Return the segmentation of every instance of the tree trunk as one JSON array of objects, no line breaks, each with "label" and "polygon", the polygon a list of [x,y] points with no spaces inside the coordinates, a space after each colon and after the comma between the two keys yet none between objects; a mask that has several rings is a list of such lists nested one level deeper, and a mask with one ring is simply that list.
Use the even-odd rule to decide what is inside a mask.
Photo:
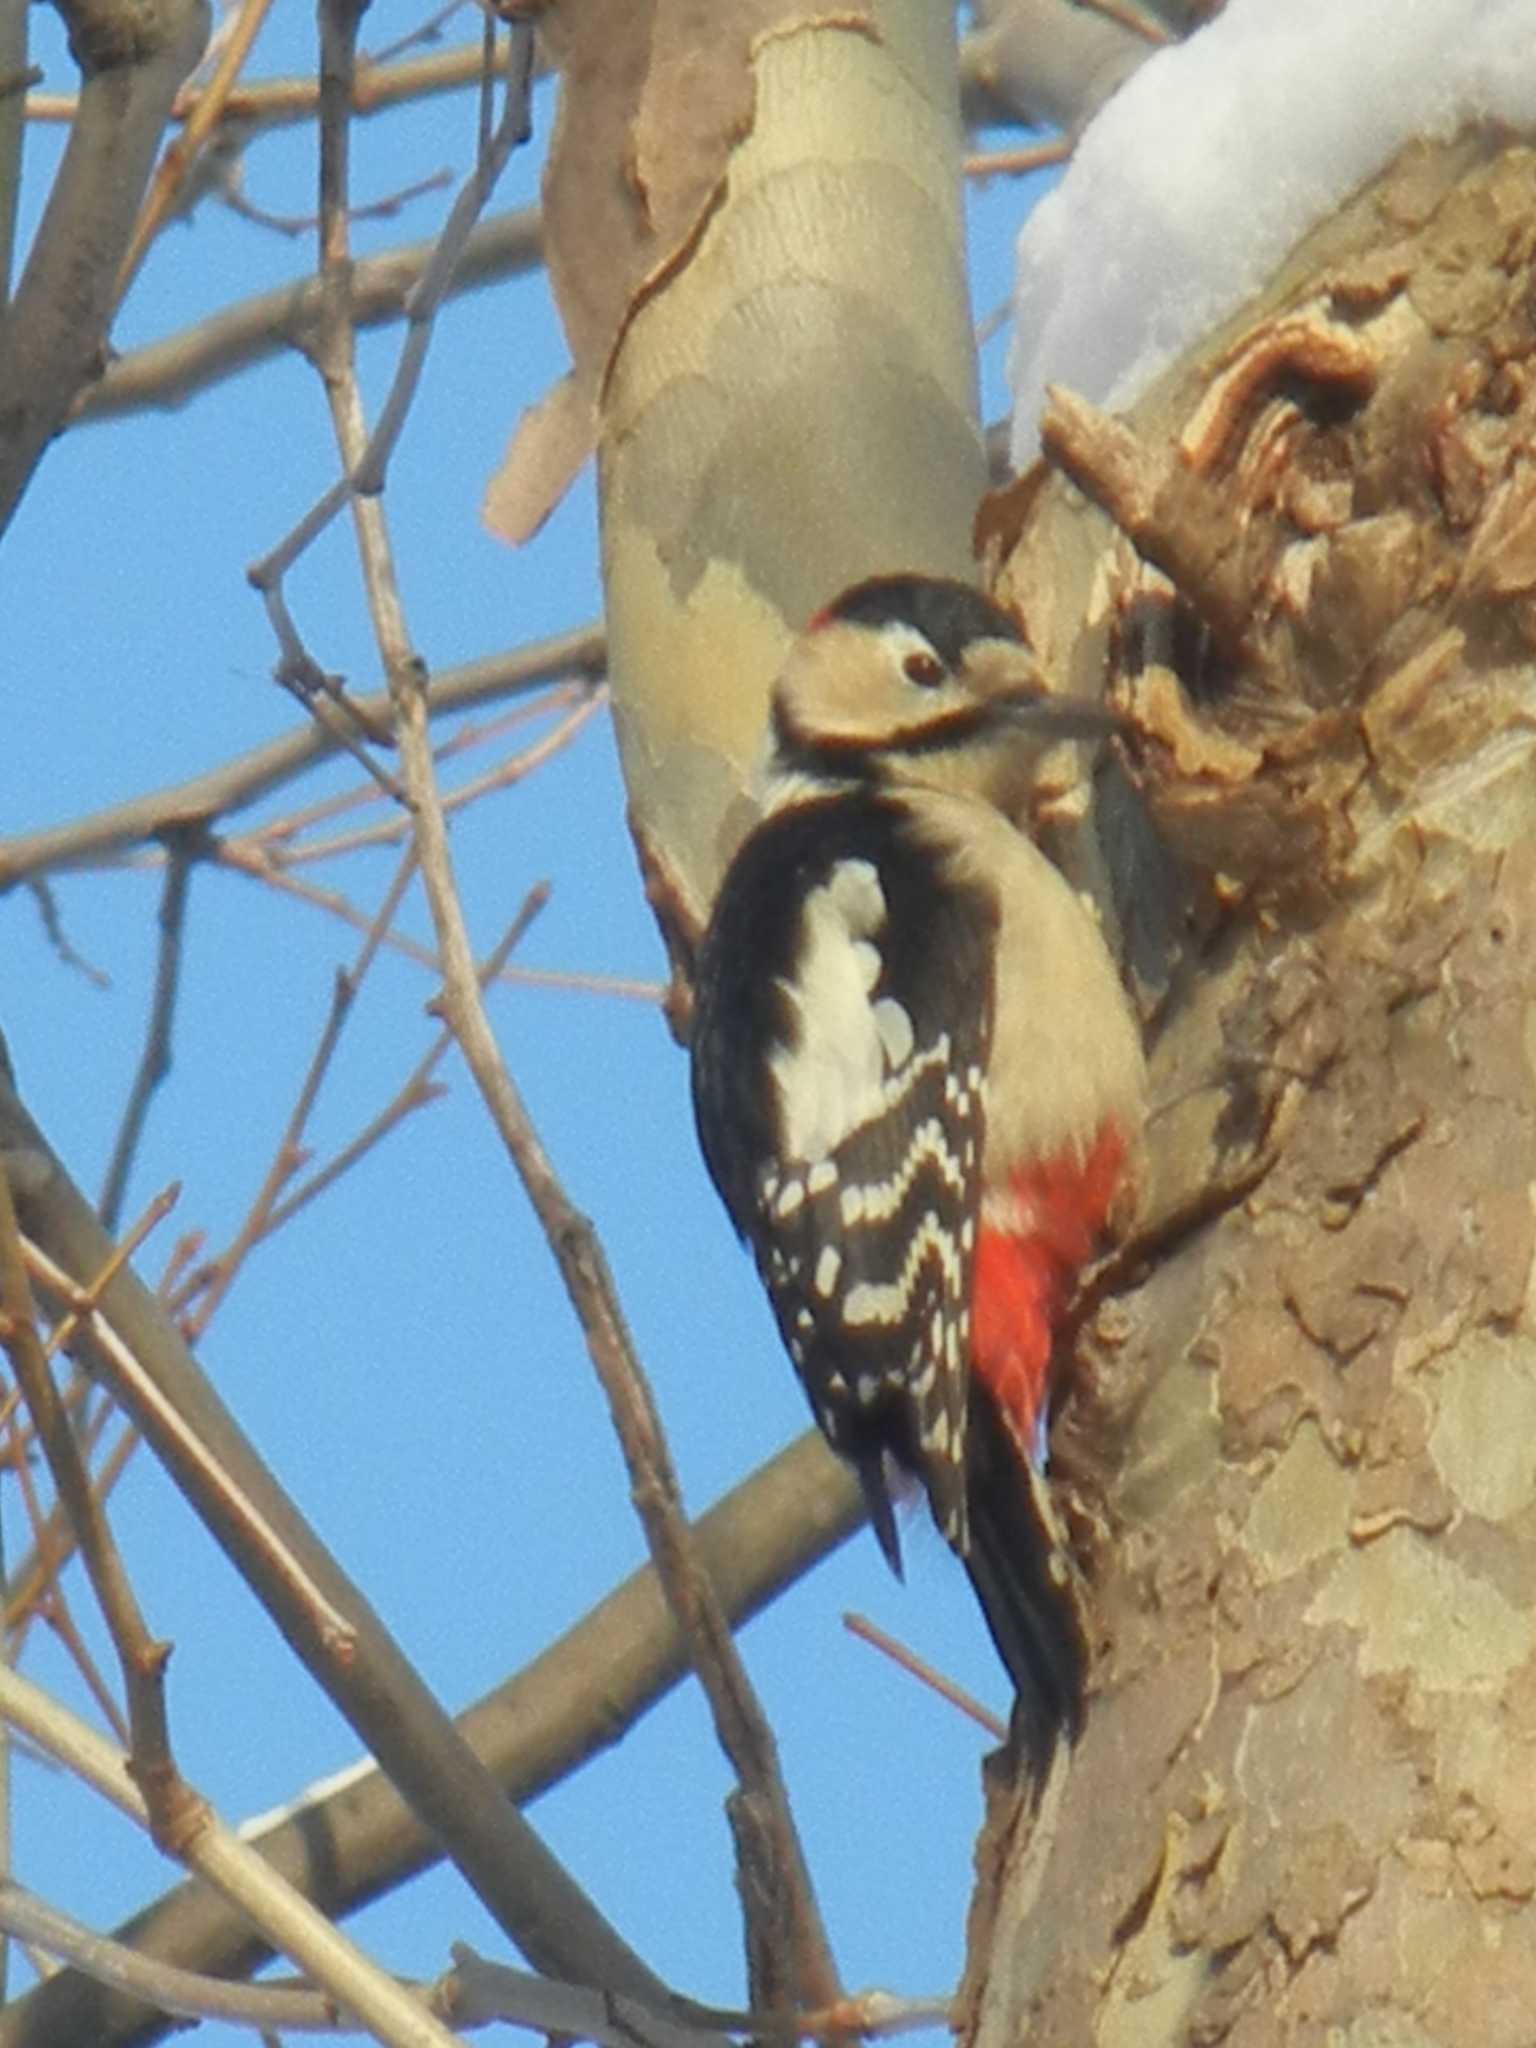
[{"label": "tree trunk", "polygon": [[596,408],[605,590],[615,711],[634,828],[666,934],[685,956],[750,812],[741,799],[761,742],[767,691],[790,634],[849,582],[893,567],[970,575],[970,522],[984,482],[959,201],[959,130],[952,13],[928,0],[871,0],[829,13],[778,0],[740,0],[710,9],[707,37],[687,0],[557,9],[563,99],[546,195],[551,270],[575,356],[575,380]]},{"label": "tree trunk", "polygon": [[[1536,1357],[1530,1303],[1536,1154],[1536,704],[1530,680],[1536,585],[1532,259],[1536,246],[1536,155],[1482,134],[1412,151],[1299,251],[1273,289],[1158,385],[1123,425],[1061,396],[1046,423],[1046,452],[1073,480],[1035,475],[989,515],[1005,581],[1063,681],[1112,663],[1138,732],[1133,766],[1170,841],[1204,880],[1182,968],[1156,1019],[1152,1182],[1141,1239],[1101,1279],[1055,1444],[1057,1479],[1077,1509],[1099,1655],[1085,1739],[1033,1822],[1012,1790],[994,1794],[973,1923],[966,2034],[983,2048],[1012,2044],[1377,2043],[1514,2048],[1536,2036]],[[1147,604],[1166,601],[1175,586],[1179,681],[1148,653]]]}]

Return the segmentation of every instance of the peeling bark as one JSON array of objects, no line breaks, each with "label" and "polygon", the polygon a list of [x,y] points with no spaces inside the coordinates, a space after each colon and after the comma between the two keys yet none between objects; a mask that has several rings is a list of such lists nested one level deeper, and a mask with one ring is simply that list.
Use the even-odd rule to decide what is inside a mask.
[{"label": "peeling bark", "polygon": [[834,9],[776,0],[710,6],[707,36],[688,0],[589,2],[564,17],[563,105],[545,201],[552,272],[598,433],[605,588],[616,718],[635,833],[667,936],[684,961],[730,852],[751,818],[743,793],[760,745],[767,691],[789,635],[844,585],[878,570],[972,573],[965,537],[984,478],[962,257],[953,19],[929,0],[868,0]]},{"label": "peeling bark", "polygon": [[[1207,881],[1155,1048],[1154,1186],[1144,1236],[1102,1281],[1055,1444],[1058,1477],[1075,1502],[1100,1642],[1087,1730],[1058,1806],[1031,1832],[1012,1791],[994,1788],[967,1992],[968,2040],[1084,2044],[1528,2044],[1536,2009],[1536,1366],[1536,703],[1530,668],[1536,635],[1536,153],[1483,134],[1411,151],[1299,251],[1276,286],[1116,423],[1063,398],[1045,440],[1071,480],[1038,472],[986,515],[987,542],[1059,682],[1088,688],[1111,667],[1137,732],[1131,767],[1171,844]],[[1208,662],[1148,660],[1140,608],[1171,587],[1182,625],[1170,642]]]}]

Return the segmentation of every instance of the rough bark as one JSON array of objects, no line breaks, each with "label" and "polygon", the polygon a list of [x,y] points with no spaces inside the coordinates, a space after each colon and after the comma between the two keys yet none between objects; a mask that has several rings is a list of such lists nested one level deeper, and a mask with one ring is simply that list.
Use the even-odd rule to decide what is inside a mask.
[{"label": "rough bark", "polygon": [[[1060,1801],[1033,1826],[1009,1789],[994,1794],[973,1926],[965,2035],[978,2044],[1323,2044],[1515,2048],[1535,2025],[1536,1339],[1531,1302],[1536,1125],[1536,704],[1530,679],[1536,592],[1536,154],[1488,135],[1413,150],[1299,251],[1271,292],[1163,381],[1123,425],[1063,399],[1046,424],[1046,449],[1076,482],[1041,471],[988,513],[987,534],[1049,664],[1080,686],[1113,665],[1140,733],[1133,766],[1170,840],[1206,880],[1155,1050],[1154,1178],[1142,1240],[1107,1273],[1078,1345],[1077,1392],[1056,1435],[1057,1472],[1076,1501],[1099,1650],[1087,1731]],[[1182,601],[1166,662],[1148,658],[1145,606],[1168,578]]]}]

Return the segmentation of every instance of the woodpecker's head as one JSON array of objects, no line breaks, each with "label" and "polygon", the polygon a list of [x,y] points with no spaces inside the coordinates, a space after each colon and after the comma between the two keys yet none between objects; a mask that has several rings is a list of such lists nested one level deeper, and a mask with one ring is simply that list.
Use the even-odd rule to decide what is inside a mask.
[{"label": "woodpecker's head", "polygon": [[972,587],[954,580],[894,574],[856,584],[815,616],[793,648],[774,686],[770,725],[773,774],[785,778],[970,787],[1000,802],[1044,746],[1063,738],[1101,736],[1108,728],[1103,713],[1047,695],[1037,664],[1016,621]]}]

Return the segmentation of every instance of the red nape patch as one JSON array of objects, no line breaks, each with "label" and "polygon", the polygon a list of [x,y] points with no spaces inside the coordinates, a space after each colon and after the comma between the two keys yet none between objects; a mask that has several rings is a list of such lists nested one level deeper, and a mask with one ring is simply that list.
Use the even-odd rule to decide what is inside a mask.
[{"label": "red nape patch", "polygon": [[973,1270],[972,1345],[974,1370],[991,1392],[1026,1452],[1032,1454],[1048,1395],[1054,1327],[1073,1276],[1092,1254],[1118,1187],[1125,1163],[1125,1146],[1119,1130],[1107,1125],[1084,1160],[1068,1152],[1016,1172],[1008,1182],[1017,1218],[1012,1230],[981,1222]]}]

